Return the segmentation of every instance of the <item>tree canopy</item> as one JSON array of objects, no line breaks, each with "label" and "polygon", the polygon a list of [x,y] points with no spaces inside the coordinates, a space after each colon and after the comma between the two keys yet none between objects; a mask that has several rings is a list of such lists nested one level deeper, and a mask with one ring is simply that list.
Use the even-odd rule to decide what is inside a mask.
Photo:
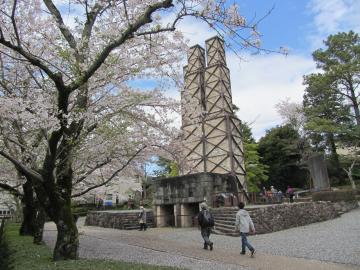
[{"label": "tree canopy", "polygon": [[273,128],[267,131],[265,136],[260,139],[259,144],[259,153],[262,158],[262,162],[268,167],[268,174],[269,176],[268,183],[278,189],[285,191],[288,185],[295,187],[305,187],[307,179],[307,171],[303,168],[301,158],[301,139],[298,133],[289,123],[288,125],[280,126]]}]

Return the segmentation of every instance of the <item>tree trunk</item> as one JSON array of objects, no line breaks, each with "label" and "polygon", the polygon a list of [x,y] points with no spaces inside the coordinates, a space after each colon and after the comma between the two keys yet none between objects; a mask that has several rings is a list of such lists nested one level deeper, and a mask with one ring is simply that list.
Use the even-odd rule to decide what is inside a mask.
[{"label": "tree trunk", "polygon": [[348,169],[349,170],[344,169],[347,174],[353,190],[356,190],[356,187],[355,182],[353,178],[353,169],[355,165],[356,161],[356,157],[354,160]]},{"label": "tree trunk", "polygon": [[334,138],[334,134],[332,133],[327,133],[327,145],[329,146],[331,154],[330,159],[330,164],[329,171],[331,178],[333,184],[346,184],[346,176],[340,165],[339,156],[337,153],[337,149]]},{"label": "tree trunk", "polygon": [[355,90],[352,81],[350,81],[350,85],[351,101],[355,116],[355,121],[356,119],[357,126],[360,126],[360,113],[358,101],[358,98],[355,92]]},{"label": "tree trunk", "polygon": [[78,245],[79,247],[78,231],[76,225],[75,220],[71,213],[71,209],[65,206],[62,212],[61,210],[60,217],[56,223],[58,235],[57,233],[57,239],[56,244],[54,250],[53,257],[53,261],[73,259],[72,260],[78,259]]},{"label": "tree trunk", "polygon": [[24,194],[22,201],[23,207],[23,218],[22,223],[20,229],[20,235],[28,235],[33,236],[34,234],[35,212],[36,213],[34,202],[33,186],[32,186],[31,182],[27,181],[26,182],[23,186],[23,190]]},{"label": "tree trunk", "polygon": [[33,243],[38,245],[43,244],[43,235],[45,220],[46,217],[44,209],[37,203],[37,209],[35,218],[34,235]]},{"label": "tree trunk", "polygon": [[329,133],[327,134],[328,146],[330,147],[331,155],[331,159],[334,166],[338,169],[340,168],[340,164],[339,159],[337,152],[336,146],[333,133]]},{"label": "tree trunk", "polygon": [[352,175],[352,172],[350,172],[348,176],[349,176],[349,181],[350,179],[351,185],[353,190],[356,190],[355,180],[354,182]]}]

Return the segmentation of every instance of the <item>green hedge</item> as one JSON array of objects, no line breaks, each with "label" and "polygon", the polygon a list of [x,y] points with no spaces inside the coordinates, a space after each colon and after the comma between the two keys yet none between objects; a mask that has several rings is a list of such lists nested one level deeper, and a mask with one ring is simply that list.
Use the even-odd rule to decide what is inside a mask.
[{"label": "green hedge", "polygon": [[355,192],[354,192],[351,190],[339,190],[337,191],[325,191],[317,192],[312,194],[312,200],[315,201],[329,201],[333,202],[344,201],[354,201],[356,200],[355,196]]}]

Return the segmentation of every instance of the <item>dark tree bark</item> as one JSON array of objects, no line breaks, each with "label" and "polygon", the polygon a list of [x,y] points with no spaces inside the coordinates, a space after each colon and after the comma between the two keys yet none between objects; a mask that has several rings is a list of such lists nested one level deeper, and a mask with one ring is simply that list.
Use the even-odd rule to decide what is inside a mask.
[{"label": "dark tree bark", "polygon": [[64,210],[60,212],[59,218],[56,223],[57,231],[58,231],[56,244],[54,249],[53,258],[56,262],[58,260],[77,259],[78,257],[78,245],[79,247],[78,231],[76,225],[75,219],[71,213],[70,204],[63,208]]},{"label": "dark tree bark", "polygon": [[339,160],[339,156],[337,153],[337,148],[335,143],[334,134],[332,133],[328,133],[327,136],[327,143],[330,149],[331,154],[330,159],[330,165],[329,169],[330,177],[333,179],[331,180],[337,182],[337,184],[344,184],[345,182],[345,176],[344,172],[341,168],[341,165]]},{"label": "dark tree bark", "polygon": [[44,226],[46,218],[46,215],[44,209],[41,207],[39,202],[37,202],[36,205],[37,206],[36,210],[35,221],[34,232],[34,236],[33,243],[38,245],[43,244],[43,236]]},{"label": "dark tree bark", "polygon": [[[73,152],[73,145],[72,143],[79,126],[75,126],[63,135],[56,152],[55,150],[46,160],[44,164],[43,179],[47,179],[36,191],[41,203],[50,219],[55,222],[58,234],[53,254],[53,258],[55,261],[59,260],[78,259],[78,245],[79,247],[78,231],[76,226],[76,222],[71,210],[71,201],[73,174],[72,166]],[[55,166],[54,160],[58,160],[58,164]]]},{"label": "dark tree bark", "polygon": [[23,186],[23,190],[24,194],[21,201],[22,201],[23,207],[23,220],[20,229],[20,235],[28,235],[33,236],[34,234],[34,228],[36,211],[34,201],[34,192],[33,187],[31,182],[27,181],[26,182]]}]

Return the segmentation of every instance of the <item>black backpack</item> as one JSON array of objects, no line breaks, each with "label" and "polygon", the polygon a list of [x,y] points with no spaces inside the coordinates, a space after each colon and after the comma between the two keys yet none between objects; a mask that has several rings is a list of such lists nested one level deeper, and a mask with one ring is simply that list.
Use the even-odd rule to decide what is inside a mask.
[{"label": "black backpack", "polygon": [[209,210],[203,210],[203,226],[209,227],[213,227],[214,225],[214,218],[212,214]]}]

